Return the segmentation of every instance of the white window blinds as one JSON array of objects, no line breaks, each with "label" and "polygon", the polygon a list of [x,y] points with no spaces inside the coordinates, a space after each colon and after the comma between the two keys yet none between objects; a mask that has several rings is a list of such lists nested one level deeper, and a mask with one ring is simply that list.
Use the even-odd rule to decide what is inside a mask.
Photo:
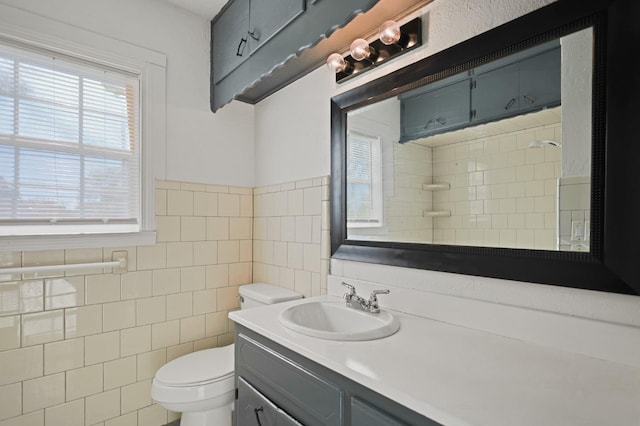
[{"label": "white window blinds", "polygon": [[351,227],[375,227],[382,226],[382,209],[383,211],[381,168],[381,138],[350,131],[347,138],[347,225]]},{"label": "white window blinds", "polygon": [[58,55],[32,51],[0,43],[0,235],[36,235],[59,234],[135,232],[140,230],[139,80],[137,76]]}]

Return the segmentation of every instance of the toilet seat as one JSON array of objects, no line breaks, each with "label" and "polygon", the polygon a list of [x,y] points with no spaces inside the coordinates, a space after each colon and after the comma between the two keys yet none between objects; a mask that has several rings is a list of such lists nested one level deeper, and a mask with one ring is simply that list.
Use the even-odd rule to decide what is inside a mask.
[{"label": "toilet seat", "polygon": [[152,383],[151,392],[152,399],[157,402],[167,404],[190,403],[222,397],[227,394],[233,400],[234,390],[234,374],[219,380],[204,384],[198,384],[179,386],[168,386],[161,383],[154,379]]},{"label": "toilet seat", "polygon": [[162,385],[180,387],[186,386],[203,385],[226,379],[234,374],[234,344],[228,346],[203,350],[188,354],[173,360],[166,364],[158,370],[155,376],[155,380]]},{"label": "toilet seat", "polygon": [[233,394],[234,388],[234,344],[225,347],[202,350],[182,356],[169,362],[159,369],[152,382],[151,395],[154,401],[168,403],[184,403],[200,401],[219,397],[226,394]]}]

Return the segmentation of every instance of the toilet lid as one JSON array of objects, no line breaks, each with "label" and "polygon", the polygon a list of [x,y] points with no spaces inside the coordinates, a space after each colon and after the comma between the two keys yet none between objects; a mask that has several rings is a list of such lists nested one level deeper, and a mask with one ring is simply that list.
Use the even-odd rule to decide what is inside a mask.
[{"label": "toilet lid", "polygon": [[234,345],[232,344],[224,347],[201,350],[182,356],[173,360],[166,364],[157,371],[155,378],[160,382],[167,385],[182,386],[206,382],[210,382],[225,378],[234,373]]}]

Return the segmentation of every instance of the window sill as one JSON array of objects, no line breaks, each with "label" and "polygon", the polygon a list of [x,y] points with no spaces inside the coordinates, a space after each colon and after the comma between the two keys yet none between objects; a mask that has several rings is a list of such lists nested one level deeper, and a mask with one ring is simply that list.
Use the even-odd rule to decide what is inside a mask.
[{"label": "window sill", "polygon": [[156,231],[143,231],[145,232],[116,234],[90,234],[68,235],[26,236],[22,236],[0,237],[0,252],[32,251],[43,250],[68,249],[96,248],[109,247],[123,247],[152,245],[156,243]]}]

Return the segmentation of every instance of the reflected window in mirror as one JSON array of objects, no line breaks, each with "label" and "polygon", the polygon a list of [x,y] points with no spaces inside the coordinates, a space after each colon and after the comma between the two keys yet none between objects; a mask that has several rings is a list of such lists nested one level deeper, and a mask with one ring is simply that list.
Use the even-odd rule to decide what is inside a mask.
[{"label": "reflected window in mirror", "polygon": [[353,131],[349,131],[347,138],[347,196],[348,200],[347,227],[365,229],[383,227],[383,199],[381,153],[381,137]]}]

